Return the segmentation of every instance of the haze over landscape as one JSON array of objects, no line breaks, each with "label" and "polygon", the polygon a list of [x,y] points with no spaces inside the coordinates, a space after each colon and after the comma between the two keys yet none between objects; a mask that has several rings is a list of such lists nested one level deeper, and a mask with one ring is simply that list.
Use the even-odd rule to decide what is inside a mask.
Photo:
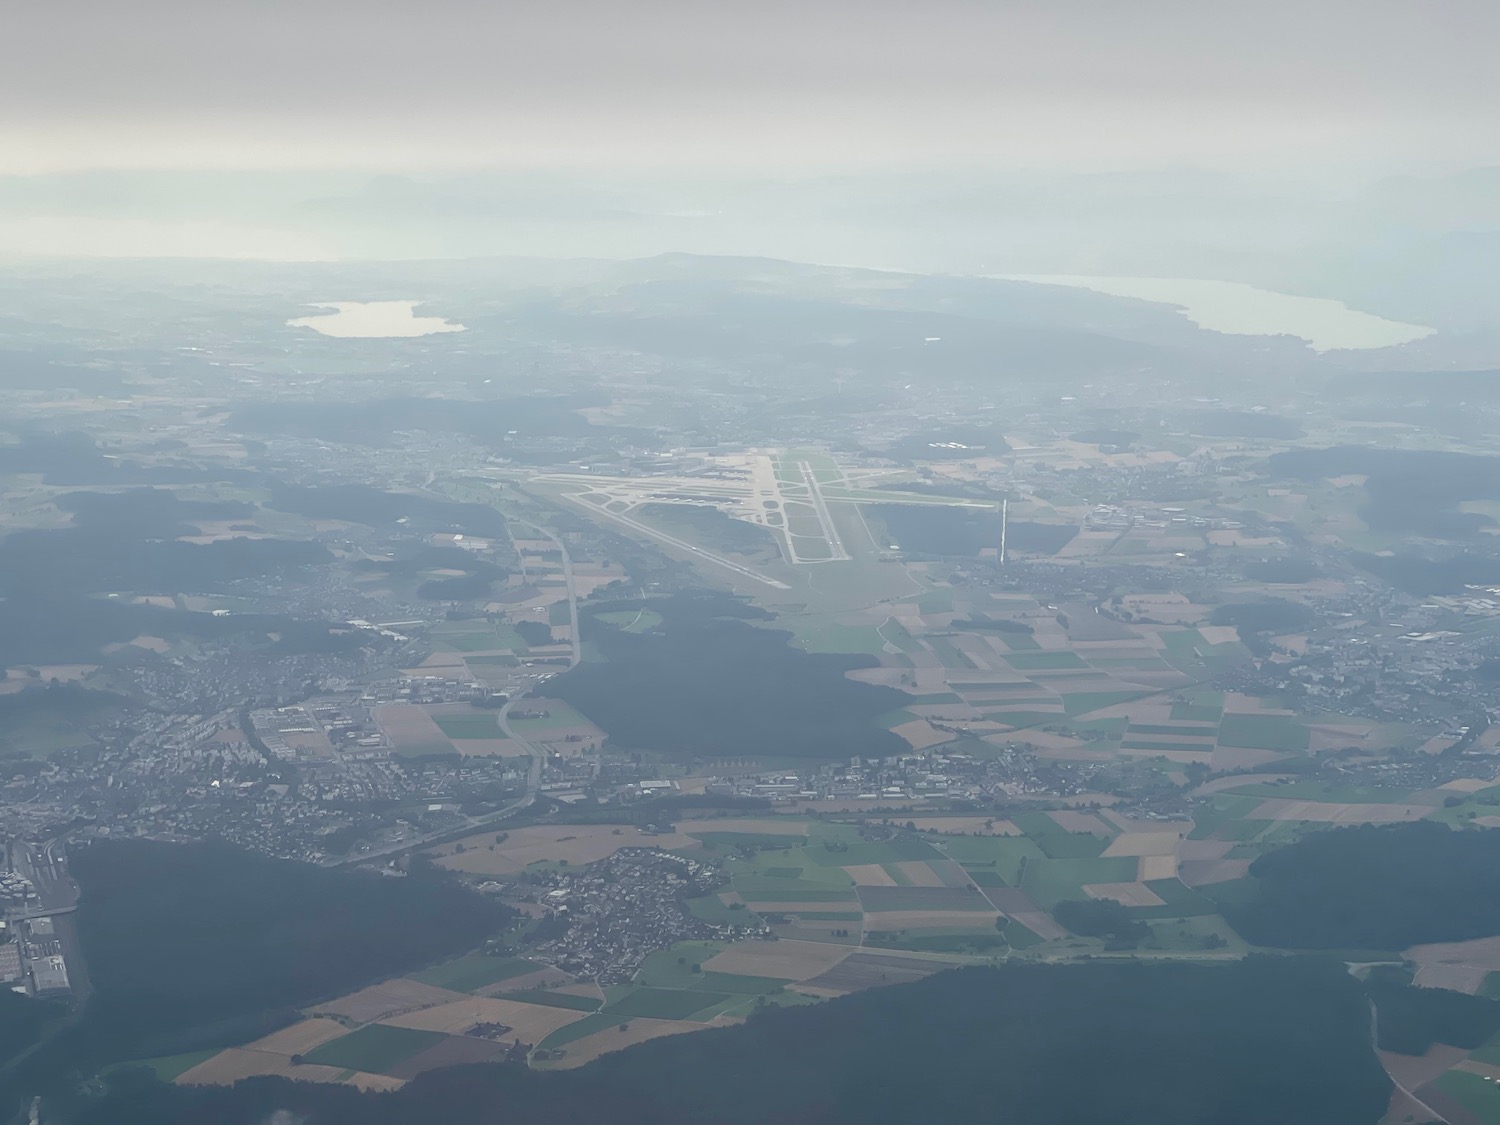
[{"label": "haze over landscape", "polygon": [[1477,0],[1209,4],[933,0],[515,5],[58,0],[8,14],[0,116],[0,1125],[872,1125],[1002,1121],[1019,1125],[1500,1125],[1500,67],[1500,7]]}]

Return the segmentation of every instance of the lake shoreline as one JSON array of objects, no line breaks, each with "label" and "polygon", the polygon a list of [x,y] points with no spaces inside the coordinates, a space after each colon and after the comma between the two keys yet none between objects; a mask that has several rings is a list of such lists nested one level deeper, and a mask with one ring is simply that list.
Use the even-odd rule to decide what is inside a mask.
[{"label": "lake shoreline", "polygon": [[1234,335],[1292,336],[1306,341],[1313,351],[1364,350],[1398,346],[1436,334],[1430,327],[1391,320],[1351,308],[1337,300],[1280,293],[1239,282],[1178,278],[1145,278],[1071,275],[996,275],[999,279],[1083,289],[1108,295],[1171,305],[1199,328]]},{"label": "lake shoreline", "polygon": [[467,331],[466,327],[439,317],[417,317],[414,312],[420,301],[331,302],[318,303],[308,307],[335,311],[291,319],[286,322],[287,327],[305,327],[331,338],[360,339],[391,338],[413,338],[436,334]]}]

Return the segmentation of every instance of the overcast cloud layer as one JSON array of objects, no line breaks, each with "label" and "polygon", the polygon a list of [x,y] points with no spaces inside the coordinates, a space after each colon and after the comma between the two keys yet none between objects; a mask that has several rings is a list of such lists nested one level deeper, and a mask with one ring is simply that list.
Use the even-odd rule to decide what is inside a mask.
[{"label": "overcast cloud layer", "polygon": [[782,166],[961,158],[1077,167],[1117,167],[1183,160],[1243,167],[1316,161],[1396,167],[1430,161],[1453,165],[1500,162],[1500,4],[1492,0],[1024,0],[639,0],[406,0],[49,0],[9,6],[0,54],[0,174],[99,168],[448,168],[555,163]]}]

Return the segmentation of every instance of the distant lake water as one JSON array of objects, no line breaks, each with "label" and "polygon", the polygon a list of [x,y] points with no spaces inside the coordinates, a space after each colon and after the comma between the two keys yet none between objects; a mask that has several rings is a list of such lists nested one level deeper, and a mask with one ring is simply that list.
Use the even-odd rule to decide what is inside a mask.
[{"label": "distant lake water", "polygon": [[320,304],[313,307],[334,310],[333,312],[288,320],[289,327],[307,327],[329,337],[356,338],[417,337],[431,334],[465,331],[465,326],[450,322],[440,317],[418,317],[414,315],[415,301],[380,301],[376,302],[336,302]]},{"label": "distant lake water", "polygon": [[1289,335],[1306,340],[1314,350],[1369,349],[1403,344],[1434,334],[1433,328],[1394,321],[1352,309],[1337,300],[1281,294],[1246,284],[1210,280],[1044,275],[1010,275],[1005,279],[1082,288],[1114,296],[1127,297],[1178,306],[1183,315],[1202,328],[1228,334],[1261,335]]}]

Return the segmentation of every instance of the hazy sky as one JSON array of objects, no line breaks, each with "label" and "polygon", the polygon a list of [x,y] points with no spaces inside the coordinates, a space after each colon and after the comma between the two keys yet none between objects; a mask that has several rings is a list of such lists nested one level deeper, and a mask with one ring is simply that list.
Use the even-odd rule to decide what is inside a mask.
[{"label": "hazy sky", "polygon": [[1246,167],[1316,160],[1384,165],[1500,163],[1500,0],[571,0],[28,0],[7,6],[0,53],[0,173],[116,168],[383,168],[412,170],[561,162],[791,166],[952,158],[1096,168],[1185,161]]}]

